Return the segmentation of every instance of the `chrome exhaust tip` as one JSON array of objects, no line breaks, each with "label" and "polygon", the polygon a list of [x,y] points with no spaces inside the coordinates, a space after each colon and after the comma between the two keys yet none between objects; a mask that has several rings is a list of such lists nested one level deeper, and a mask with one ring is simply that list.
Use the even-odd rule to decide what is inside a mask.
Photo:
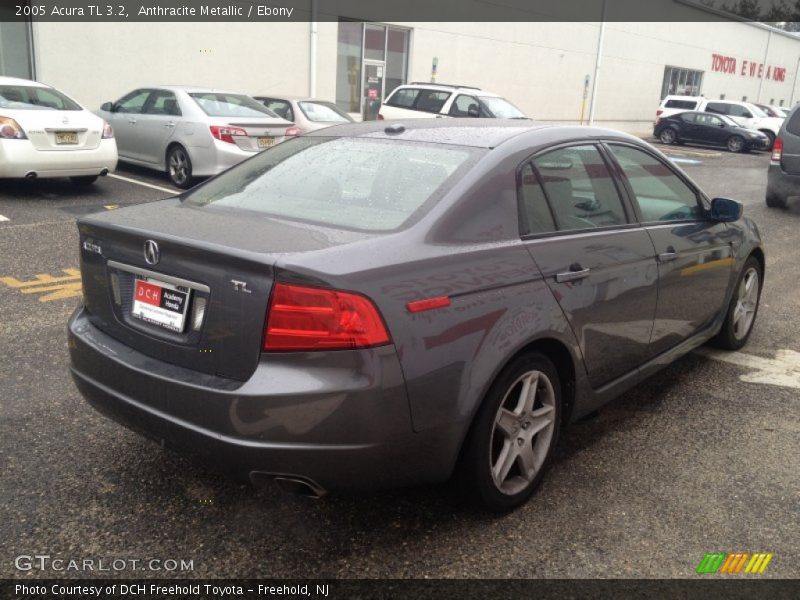
[{"label": "chrome exhaust tip", "polygon": [[36,172],[32,171],[28,172],[24,176],[26,180],[33,180],[37,179],[38,175]]},{"label": "chrome exhaust tip", "polygon": [[103,177],[107,175],[109,172],[109,170],[105,168],[99,173],[99,176]]},{"label": "chrome exhaust tip", "polygon": [[319,499],[326,495],[327,491],[321,486],[314,481],[305,477],[291,475],[257,472],[253,472],[249,474],[251,482],[255,485],[262,485],[268,480],[272,480],[277,486],[283,492],[315,499]]}]

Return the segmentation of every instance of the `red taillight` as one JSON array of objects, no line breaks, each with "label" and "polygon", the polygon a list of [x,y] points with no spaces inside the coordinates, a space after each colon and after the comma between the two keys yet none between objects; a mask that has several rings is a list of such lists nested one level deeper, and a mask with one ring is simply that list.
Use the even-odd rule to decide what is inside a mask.
[{"label": "red taillight", "polygon": [[291,127],[287,128],[284,134],[286,136],[295,136],[300,135],[301,131],[298,127]]},{"label": "red taillight", "polygon": [[662,109],[658,109],[656,113],[656,116],[658,119],[663,112],[663,110]]},{"label": "red taillight", "polygon": [[391,340],[376,306],[364,296],[350,292],[280,283],[275,284],[271,298],[265,331],[263,351],[302,351],[360,348],[386,344]]},{"label": "red taillight", "polygon": [[242,128],[226,126],[210,126],[210,130],[213,137],[223,142],[235,144],[234,136],[247,136],[247,132]]},{"label": "red taillight", "polygon": [[377,116],[377,120],[384,120],[384,116],[379,113]]},{"label": "red taillight", "polygon": [[27,139],[27,136],[17,122],[13,119],[0,116],[0,138],[5,139]]},{"label": "red taillight", "polygon": [[771,155],[771,161],[780,161],[782,157],[782,151],[784,143],[781,137],[777,137],[773,144]]}]

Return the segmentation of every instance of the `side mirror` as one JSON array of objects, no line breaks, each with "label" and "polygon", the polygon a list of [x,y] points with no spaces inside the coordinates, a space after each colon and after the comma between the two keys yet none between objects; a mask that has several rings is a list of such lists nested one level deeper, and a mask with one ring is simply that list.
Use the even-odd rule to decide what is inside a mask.
[{"label": "side mirror", "polygon": [[480,116],[479,109],[476,105],[470,105],[468,109],[468,116],[470,117],[477,118]]},{"label": "side mirror", "polygon": [[111,102],[105,102],[100,106],[100,110],[107,112],[113,112],[113,103]]},{"label": "side mirror", "polygon": [[726,126],[727,125],[723,122],[722,122],[718,124],[718,127],[721,128],[725,128]]},{"label": "side mirror", "polygon": [[749,119],[752,118],[753,118],[753,114],[751,112],[747,111],[745,111],[742,116]]},{"label": "side mirror", "polygon": [[742,203],[732,199],[718,197],[711,200],[710,216],[713,220],[721,222],[731,222],[739,220],[743,213],[743,207]]}]

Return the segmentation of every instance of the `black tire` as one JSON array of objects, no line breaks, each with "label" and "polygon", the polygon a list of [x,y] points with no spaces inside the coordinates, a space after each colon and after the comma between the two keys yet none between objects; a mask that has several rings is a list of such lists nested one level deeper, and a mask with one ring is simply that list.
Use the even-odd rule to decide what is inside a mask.
[{"label": "black tire", "polygon": [[744,138],[738,135],[734,135],[729,137],[726,143],[728,150],[735,153],[739,153],[744,152],[746,148],[746,144]]},{"label": "black tire", "polygon": [[[716,337],[711,340],[712,345],[722,349],[734,351],[742,348],[747,342],[752,332],[760,303],[760,296],[763,283],[763,271],[759,262],[755,257],[750,256],[746,261],[737,279],[723,325]],[[754,283],[757,287],[754,293],[754,304],[752,304],[752,316],[746,326],[746,330],[743,330],[744,326],[737,318],[740,302],[742,302],[742,290],[748,286],[745,281],[753,272],[758,277]]]},{"label": "black tire", "polygon": [[170,147],[167,153],[166,162],[166,172],[172,184],[181,189],[187,189],[193,186],[192,163],[188,153],[182,146],[176,144]]},{"label": "black tire", "polygon": [[788,203],[786,198],[781,198],[773,194],[768,193],[766,196],[766,203],[768,207],[775,208],[779,208],[783,209],[787,208]]},{"label": "black tire", "polygon": [[760,130],[763,134],[767,136],[768,140],[768,144],[766,148],[764,148],[770,152],[774,144],[776,137],[774,133],[768,130]]},{"label": "black tire", "polygon": [[70,179],[72,183],[78,186],[87,186],[92,184],[98,179],[98,175],[92,176],[79,176],[71,177]]},{"label": "black tire", "polygon": [[675,143],[678,141],[678,137],[677,133],[670,127],[665,127],[659,134],[659,138],[662,143],[666,145],[670,145]]},{"label": "black tire", "polygon": [[[505,512],[515,509],[527,501],[540,484],[550,464],[558,440],[561,415],[561,384],[557,369],[545,355],[532,353],[518,356],[502,371],[491,387],[478,411],[464,445],[458,470],[459,483],[473,501],[494,512]],[[536,391],[529,403],[522,402],[521,396],[526,384],[532,385],[535,377]],[[505,473],[498,484],[493,473],[493,466]],[[506,418],[506,427],[500,423],[501,407]],[[517,415],[509,407],[522,407],[526,407]],[[532,468],[526,474],[524,454]],[[505,470],[499,466],[504,463],[510,465]]]}]

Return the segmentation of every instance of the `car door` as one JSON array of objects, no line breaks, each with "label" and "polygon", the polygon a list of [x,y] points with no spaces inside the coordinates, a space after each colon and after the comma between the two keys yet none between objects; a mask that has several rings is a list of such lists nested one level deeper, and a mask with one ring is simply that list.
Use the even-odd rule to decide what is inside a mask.
[{"label": "car door", "polygon": [[148,89],[138,89],[124,96],[112,106],[113,111],[109,116],[109,121],[114,131],[120,157],[133,159],[139,161],[144,160],[141,150],[142,146],[138,124],[139,119],[144,109],[145,104],[152,90]]},{"label": "car door", "polygon": [[679,136],[681,140],[688,141],[694,141],[698,139],[699,133],[699,129],[696,121],[696,117],[695,113],[686,112],[676,116],[674,119],[677,123],[679,127]]},{"label": "car door", "polygon": [[790,117],[786,122],[781,132],[781,137],[783,141],[783,147],[780,160],[781,168],[787,173],[794,175],[800,175],[800,108],[794,110]]},{"label": "car door", "polygon": [[724,144],[728,134],[726,130],[725,124],[721,118],[712,114],[697,114],[695,120],[696,140],[708,144],[719,145]]},{"label": "car door", "polygon": [[167,144],[174,134],[181,118],[181,111],[175,93],[169,90],[156,90],[152,91],[145,104],[142,113],[137,119],[140,159],[155,165],[161,165],[165,161]]},{"label": "car door", "polygon": [[553,149],[534,157],[520,168],[519,183],[524,242],[563,311],[581,348],[591,386],[597,388],[633,370],[646,360],[657,300],[657,268],[653,244],[645,231],[633,221],[632,212],[625,202],[597,145],[590,142]]},{"label": "car door", "polygon": [[473,117],[486,116],[481,109],[480,104],[475,96],[464,94],[459,94],[454,100],[449,108],[448,115],[452,117]]},{"label": "car door", "polygon": [[724,301],[734,265],[730,234],[725,224],[710,220],[707,216],[706,202],[701,193],[670,165],[659,157],[639,147],[615,142],[607,146],[620,168],[624,183],[633,201],[637,216],[651,238],[657,254],[659,277],[657,310],[650,351],[654,355],[663,352],[710,325],[725,309]]}]

